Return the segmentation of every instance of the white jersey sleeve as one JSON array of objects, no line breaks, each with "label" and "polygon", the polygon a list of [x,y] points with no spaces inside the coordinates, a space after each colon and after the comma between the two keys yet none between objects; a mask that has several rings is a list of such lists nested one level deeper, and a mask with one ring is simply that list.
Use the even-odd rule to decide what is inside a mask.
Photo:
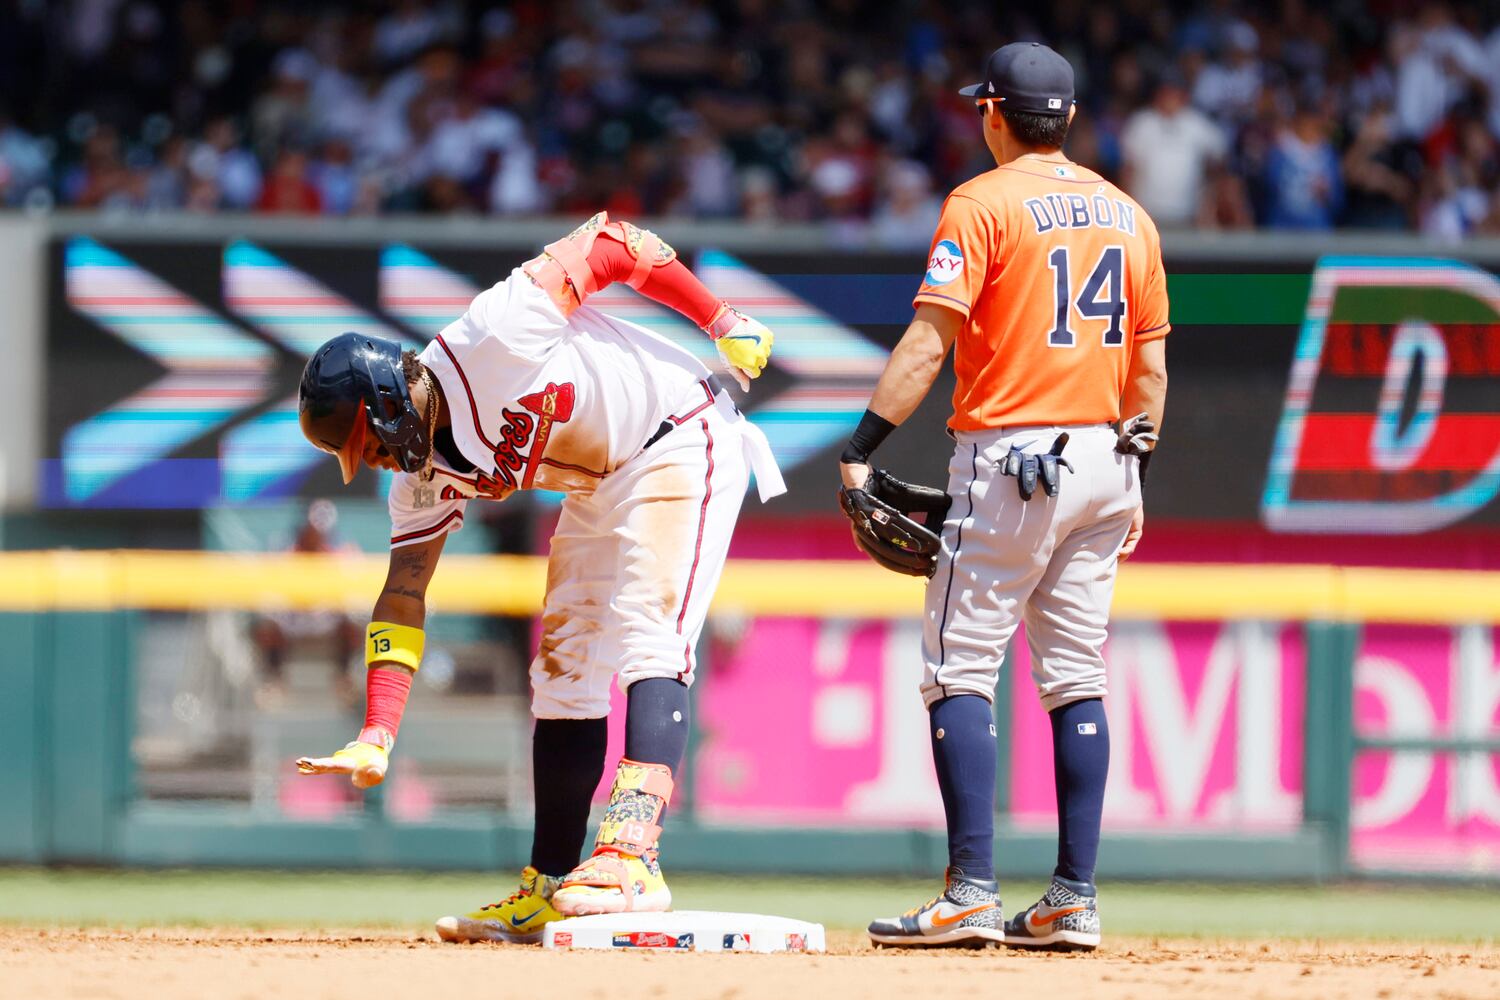
[{"label": "white jersey sleeve", "polygon": [[518,267],[508,277],[482,292],[473,299],[462,320],[470,329],[470,337],[475,340],[486,335],[493,338],[515,357],[533,363],[543,363],[569,333],[568,321],[547,296],[539,291]]},{"label": "white jersey sleeve", "polygon": [[396,473],[388,497],[391,526],[391,547],[396,548],[426,542],[461,528],[468,497],[460,495],[455,491],[442,489],[440,482],[425,482],[416,474]]}]

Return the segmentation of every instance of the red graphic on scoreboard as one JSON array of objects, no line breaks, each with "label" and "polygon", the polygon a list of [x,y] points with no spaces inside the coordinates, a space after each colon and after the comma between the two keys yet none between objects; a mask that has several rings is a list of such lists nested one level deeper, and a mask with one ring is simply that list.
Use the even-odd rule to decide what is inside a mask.
[{"label": "red graphic on scoreboard", "polygon": [[1262,517],[1270,529],[1287,532],[1418,533],[1451,525],[1490,503],[1500,491],[1500,279],[1462,263],[1432,259],[1323,258],[1316,269],[1262,501]]}]

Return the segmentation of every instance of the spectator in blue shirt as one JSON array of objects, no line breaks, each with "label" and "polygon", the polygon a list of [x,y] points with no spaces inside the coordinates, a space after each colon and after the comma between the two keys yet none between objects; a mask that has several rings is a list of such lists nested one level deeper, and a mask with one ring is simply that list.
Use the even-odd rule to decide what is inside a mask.
[{"label": "spectator in blue shirt", "polygon": [[1344,192],[1340,172],[1340,159],[1330,139],[1327,118],[1317,107],[1306,106],[1298,109],[1289,126],[1280,130],[1266,162],[1267,217],[1264,221],[1268,227],[1281,229],[1324,230],[1332,228],[1342,205]]}]

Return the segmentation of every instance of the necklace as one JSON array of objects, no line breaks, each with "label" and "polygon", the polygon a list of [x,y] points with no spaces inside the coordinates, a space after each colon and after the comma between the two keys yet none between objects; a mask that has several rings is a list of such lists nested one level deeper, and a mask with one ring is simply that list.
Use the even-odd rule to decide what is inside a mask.
[{"label": "necklace", "polygon": [[428,393],[427,412],[429,447],[420,475],[423,482],[430,482],[434,476],[433,467],[435,451],[435,438],[436,420],[438,412],[437,399],[438,390],[430,369],[422,367],[422,379]]}]

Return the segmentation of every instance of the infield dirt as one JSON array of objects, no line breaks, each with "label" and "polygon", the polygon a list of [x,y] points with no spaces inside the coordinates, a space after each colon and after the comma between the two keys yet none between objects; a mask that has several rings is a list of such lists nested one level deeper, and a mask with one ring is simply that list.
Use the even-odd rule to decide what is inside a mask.
[{"label": "infield dirt", "polygon": [[446,945],[407,932],[270,932],[223,929],[118,931],[0,928],[0,994],[38,1000],[140,1000],[388,997],[599,996],[656,998],[887,997],[954,996],[981,990],[1012,997],[1073,996],[1114,1000],[1177,997],[1261,997],[1282,1000],[1357,998],[1500,998],[1500,948],[1327,942],[1112,939],[1094,955],[1036,954],[1013,950],[917,953],[871,949],[859,935],[832,933],[828,955],[711,955],[644,953],[561,953],[523,947]]}]

